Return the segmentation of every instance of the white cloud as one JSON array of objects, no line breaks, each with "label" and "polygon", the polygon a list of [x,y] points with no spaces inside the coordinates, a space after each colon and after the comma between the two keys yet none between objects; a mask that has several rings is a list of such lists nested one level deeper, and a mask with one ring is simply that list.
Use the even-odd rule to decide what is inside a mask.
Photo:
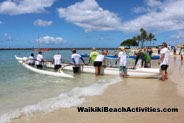
[{"label": "white cloud", "polygon": [[145,0],[146,4],[151,7],[153,7],[161,5],[161,1],[157,0]]},{"label": "white cloud", "polygon": [[121,23],[120,18],[116,14],[111,12],[107,10],[102,9],[95,0],[83,0],[85,1],[75,3],[75,4],[70,6],[66,8],[59,8],[58,10],[59,16],[60,18],[64,18],[66,21],[74,24],[85,29],[85,31],[98,30],[105,30],[103,31],[110,30],[118,30]]},{"label": "white cloud", "polygon": [[51,4],[53,4],[55,0],[7,0],[5,1],[0,3],[0,13],[4,14],[15,15],[30,13],[39,13],[46,12],[46,9],[44,9],[53,5]]},{"label": "white cloud", "polygon": [[178,39],[178,40],[182,40],[183,42],[184,38],[184,34],[183,36],[184,32],[184,31],[180,31],[182,32],[176,32],[176,33],[171,35],[171,38]]},{"label": "white cloud", "polygon": [[47,44],[56,44],[65,43],[66,41],[61,37],[53,37],[49,36],[46,36],[42,37],[38,39],[37,38],[37,42]]},{"label": "white cloud", "polygon": [[53,22],[52,21],[48,21],[40,19],[36,19],[38,20],[35,20],[33,24],[36,26],[40,26],[45,27],[43,26],[48,26],[52,25]]},{"label": "white cloud", "polygon": [[[123,23],[124,31],[130,31],[128,32],[136,31],[140,28],[142,27],[144,28],[157,30],[164,31],[172,31],[183,30],[184,28],[184,9],[183,4],[184,6],[184,1],[182,0],[174,0],[176,1],[169,0],[165,0],[165,1],[158,5],[156,9],[157,9],[156,11],[155,9],[144,14],[134,19]],[[159,9],[159,11],[157,10]]]},{"label": "white cloud", "polygon": [[121,21],[120,17],[116,14],[107,10],[105,10],[99,6],[97,2],[94,0],[83,0],[85,1],[75,3],[74,5],[69,6],[66,8],[60,8],[58,9],[59,17],[64,19],[68,22],[72,23],[80,27],[85,29],[85,31],[100,30],[104,31],[113,30],[127,32],[138,32],[140,28],[144,28],[148,30],[165,31],[173,31],[184,30],[184,0],[165,0],[161,2],[162,1],[156,0],[145,0],[145,3],[143,7],[138,7],[137,11],[144,12],[135,18],[134,19]]}]

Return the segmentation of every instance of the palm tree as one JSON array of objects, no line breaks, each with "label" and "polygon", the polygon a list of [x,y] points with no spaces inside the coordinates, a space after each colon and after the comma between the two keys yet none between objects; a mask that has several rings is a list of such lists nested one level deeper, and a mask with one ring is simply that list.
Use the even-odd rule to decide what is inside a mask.
[{"label": "palm tree", "polygon": [[142,49],[144,46],[145,39],[146,41],[148,36],[147,35],[147,31],[142,28],[140,30],[141,34],[140,35],[142,42]]},{"label": "palm tree", "polygon": [[149,33],[148,37],[148,41],[150,41],[150,47],[151,45],[151,41],[155,40],[154,41],[158,40],[154,37],[156,36],[151,33]]},{"label": "palm tree", "polygon": [[139,41],[137,37],[138,36],[135,36],[131,39],[136,42],[137,42],[137,43],[139,47]]}]

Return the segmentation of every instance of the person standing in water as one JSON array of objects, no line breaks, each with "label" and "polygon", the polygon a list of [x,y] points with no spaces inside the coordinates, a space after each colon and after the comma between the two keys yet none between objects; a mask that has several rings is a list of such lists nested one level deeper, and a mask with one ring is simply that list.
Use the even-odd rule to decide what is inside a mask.
[{"label": "person standing in water", "polygon": [[76,73],[80,72],[81,69],[80,58],[85,65],[84,59],[81,57],[82,56],[76,53],[76,49],[73,49],[72,52],[71,58],[74,65],[73,70],[74,73]]},{"label": "person standing in water", "polygon": [[42,66],[44,59],[43,61],[43,56],[41,51],[40,50],[37,56],[37,64],[36,65],[38,69],[42,69],[43,68],[43,64]]},{"label": "person standing in water", "polygon": [[33,66],[34,64],[35,66],[35,61],[34,54],[32,52],[31,54],[28,58],[28,64]]},{"label": "person standing in water", "polygon": [[98,55],[97,56],[94,62],[95,72],[96,77],[98,74],[99,76],[101,72],[101,68],[104,61],[104,68],[106,65],[105,55],[104,57],[105,53],[104,52],[100,52],[102,53]]},{"label": "person standing in water", "polygon": [[96,48],[93,48],[91,54],[90,52],[89,60],[89,64],[91,62],[94,66],[94,62],[99,53],[96,51]]},{"label": "person standing in water", "polygon": [[124,77],[122,78],[127,78],[127,69],[126,65],[127,61],[127,57],[126,52],[124,47],[120,47],[119,50],[120,48],[120,52],[118,54],[118,58],[115,62],[116,65],[118,61],[120,61],[119,64],[119,68],[120,76]]},{"label": "person standing in water", "polygon": [[62,58],[59,52],[58,52],[54,55],[53,59],[54,67],[55,71],[56,71],[61,68],[62,64],[61,66],[61,62]]}]

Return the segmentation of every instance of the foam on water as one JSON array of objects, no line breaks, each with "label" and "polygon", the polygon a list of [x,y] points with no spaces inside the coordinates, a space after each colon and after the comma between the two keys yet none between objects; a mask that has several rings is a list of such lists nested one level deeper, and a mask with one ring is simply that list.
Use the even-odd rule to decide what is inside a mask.
[{"label": "foam on water", "polygon": [[120,81],[120,79],[119,77],[115,79],[104,79],[100,80],[95,83],[85,87],[76,87],[72,89],[72,90],[68,92],[62,93],[57,97],[46,99],[38,103],[33,105],[29,105],[21,109],[18,109],[11,112],[6,113],[0,116],[0,123],[4,123],[11,122],[12,119],[18,118],[23,115],[29,116],[33,114],[33,113],[42,112],[50,112],[59,108],[68,108],[82,104],[85,100],[84,96],[93,96],[102,94],[107,87],[116,83]]}]

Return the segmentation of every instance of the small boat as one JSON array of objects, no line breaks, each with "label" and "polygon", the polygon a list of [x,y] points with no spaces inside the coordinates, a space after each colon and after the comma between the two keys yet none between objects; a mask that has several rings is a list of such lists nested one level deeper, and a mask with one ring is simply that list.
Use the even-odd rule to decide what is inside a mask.
[{"label": "small boat", "polygon": [[31,66],[26,63],[26,60],[22,59],[24,58],[18,57],[15,55],[15,57],[22,66],[36,73],[47,75],[56,77],[67,78],[75,78],[73,76],[65,73],[59,69],[58,72],[47,71],[38,69]]},{"label": "small boat", "polygon": [[89,54],[81,54],[81,57],[86,58],[90,57],[89,56]]}]

